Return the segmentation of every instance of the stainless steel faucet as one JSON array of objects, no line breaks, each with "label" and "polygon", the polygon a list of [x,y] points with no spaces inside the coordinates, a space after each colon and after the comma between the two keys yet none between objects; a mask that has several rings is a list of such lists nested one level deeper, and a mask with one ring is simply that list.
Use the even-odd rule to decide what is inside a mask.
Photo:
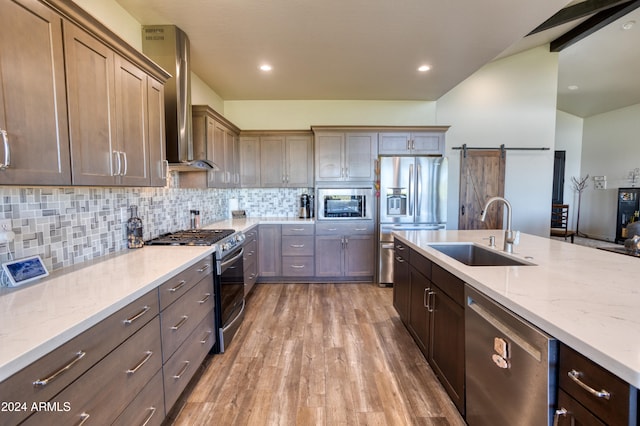
[{"label": "stainless steel faucet", "polygon": [[491,197],[486,203],[482,211],[481,219],[484,223],[486,217],[486,213],[489,206],[495,201],[502,201],[505,205],[507,209],[507,228],[505,232],[503,250],[508,253],[513,253],[513,247],[515,239],[515,234],[512,230],[512,210],[511,205],[508,200],[502,197]]}]

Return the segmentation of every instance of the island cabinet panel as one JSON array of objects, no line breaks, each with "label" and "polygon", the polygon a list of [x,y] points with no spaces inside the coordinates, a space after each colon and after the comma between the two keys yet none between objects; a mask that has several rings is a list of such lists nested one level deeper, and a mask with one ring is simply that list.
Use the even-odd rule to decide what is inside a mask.
[{"label": "island cabinet panel", "polygon": [[[160,342],[158,338],[159,332],[159,319],[156,317],[146,325],[54,398],[52,402],[60,407],[69,406],[69,411],[62,410],[55,413],[55,423],[60,424],[80,424],[84,419],[99,424],[111,424],[162,367]],[[52,414],[46,411],[42,411],[28,418],[26,425],[41,425],[50,422]]]},{"label": "island cabinet panel", "polygon": [[[64,344],[0,383],[0,401],[22,401],[30,408],[32,403],[48,401],[63,390],[101,360],[110,352],[157,316],[159,311],[157,290],[155,289],[148,293]],[[16,424],[34,412],[30,411],[2,412],[2,421],[8,424]],[[155,337],[159,343],[159,330]]]},{"label": "island cabinet panel", "polygon": [[[617,425],[637,425],[637,390],[626,382],[562,343],[559,348],[559,386],[566,396],[558,401],[558,410],[566,409],[566,414],[561,415],[557,414],[560,424],[575,424],[571,421],[579,420],[577,424],[601,424],[599,423],[590,423],[582,419],[591,419],[594,415],[602,424]],[[602,395],[595,395],[595,391],[608,393],[609,397]],[[576,410],[575,405],[585,408],[586,413],[581,410]],[[587,387],[593,389],[594,392],[588,391]]]},{"label": "island cabinet panel", "polygon": [[69,140],[67,119],[62,28],[62,17],[36,0],[3,1],[0,17],[0,50],[2,58],[0,62],[0,131],[6,131],[6,145],[0,135],[0,168],[10,159],[10,165],[0,172],[0,185],[14,184],[31,185],[69,185],[71,181]]},{"label": "island cabinet panel", "polygon": [[396,239],[394,243],[397,273],[394,269],[394,305],[405,325],[460,413],[465,413],[464,327],[464,282]]},{"label": "island cabinet panel", "polygon": [[394,253],[393,304],[402,322],[408,327],[409,313],[411,297],[410,278],[409,253],[409,248],[397,239],[394,239]]}]

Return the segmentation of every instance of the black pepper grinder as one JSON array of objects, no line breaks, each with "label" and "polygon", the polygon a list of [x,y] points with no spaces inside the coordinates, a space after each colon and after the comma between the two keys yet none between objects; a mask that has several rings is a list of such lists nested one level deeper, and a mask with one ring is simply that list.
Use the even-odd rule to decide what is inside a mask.
[{"label": "black pepper grinder", "polygon": [[126,226],[127,238],[127,245],[129,249],[140,248],[144,247],[143,234],[143,224],[141,219],[137,215],[137,206],[133,204],[130,208],[131,215],[127,222]]}]

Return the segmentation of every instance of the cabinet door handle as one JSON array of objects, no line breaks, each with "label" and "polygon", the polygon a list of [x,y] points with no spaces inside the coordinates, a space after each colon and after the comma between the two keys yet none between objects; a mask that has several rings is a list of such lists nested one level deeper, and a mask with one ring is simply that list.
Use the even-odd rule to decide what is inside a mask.
[{"label": "cabinet door handle", "polygon": [[201,344],[206,344],[206,343],[209,339],[212,333],[212,331],[208,331],[204,334],[206,335],[200,341]]},{"label": "cabinet door handle", "polygon": [[145,356],[136,366],[131,369],[126,370],[126,374],[135,374],[145,363],[149,361],[149,360],[153,354],[153,352],[151,351],[145,351]]},{"label": "cabinet door handle", "polygon": [[124,170],[122,174],[122,176],[123,176],[127,175],[128,167],[127,155],[126,152],[122,151],[119,153],[122,154],[123,161],[124,165]]},{"label": "cabinet door handle", "polygon": [[175,331],[179,329],[185,324],[188,319],[188,316],[184,315],[183,315],[180,321],[175,325],[169,328],[174,331]]},{"label": "cabinet door handle", "polygon": [[122,166],[121,159],[119,151],[114,150],[113,153],[117,161],[117,168],[115,173],[112,173],[113,176],[116,176],[121,175]]},{"label": "cabinet door handle", "polygon": [[185,280],[181,280],[177,285],[169,289],[168,291],[173,293],[181,289],[186,283],[186,281]]},{"label": "cabinet door handle", "polygon": [[144,306],[141,311],[136,314],[133,316],[123,321],[125,325],[129,325],[141,317],[147,312],[150,310],[150,306]]},{"label": "cabinet door handle", "polygon": [[[427,299],[428,311],[430,312],[434,312],[435,308],[435,297],[436,293],[430,289],[429,290],[427,294]],[[431,298],[432,294],[434,296],[433,299],[433,305],[431,305]]]},{"label": "cabinet door handle", "polygon": [[569,413],[568,412],[565,408],[561,408],[557,410],[556,410],[554,414],[553,426],[558,426],[559,424],[559,417],[561,416],[565,416]]},{"label": "cabinet door handle", "polygon": [[581,381],[579,377],[583,374],[575,369],[571,369],[568,373],[569,378],[581,387],[592,395],[598,398],[603,398],[609,401],[610,397],[610,392],[604,390],[598,391]]},{"label": "cabinet door handle", "polygon": [[10,166],[11,158],[10,153],[10,149],[7,130],[1,129],[0,128],[0,133],[2,136],[4,148],[4,162],[0,164],[0,170],[4,170],[8,167]]},{"label": "cabinet door handle", "polygon": [[302,248],[306,245],[302,244],[290,244],[291,247],[296,248]]},{"label": "cabinet door handle", "polygon": [[156,408],[152,406],[148,408],[148,411],[150,411],[150,413],[141,425],[142,426],[147,426],[151,419],[154,415],[156,411]]},{"label": "cabinet door handle", "polygon": [[429,288],[425,288],[424,290],[423,297],[423,303],[424,307],[428,309],[427,298],[427,294],[430,289]]},{"label": "cabinet door handle", "polygon": [[168,177],[169,168],[169,164],[168,160],[163,160],[163,169],[162,178],[165,179]]},{"label": "cabinet door handle", "polygon": [[39,379],[33,382],[33,387],[43,387],[45,386],[70,369],[86,355],[86,352],[80,350],[71,361],[47,377],[43,379]]},{"label": "cabinet door handle", "polygon": [[203,304],[209,299],[211,295],[210,293],[206,293],[203,299],[199,300],[198,302],[199,304]]},{"label": "cabinet door handle", "polygon": [[184,361],[185,366],[183,367],[179,373],[173,376],[173,378],[177,380],[181,378],[188,368],[190,363],[189,361]]}]

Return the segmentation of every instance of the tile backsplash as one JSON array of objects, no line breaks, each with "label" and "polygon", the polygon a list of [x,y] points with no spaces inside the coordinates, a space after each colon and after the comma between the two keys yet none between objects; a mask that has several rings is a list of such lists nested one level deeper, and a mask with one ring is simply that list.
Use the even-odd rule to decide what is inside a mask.
[{"label": "tile backsplash", "polygon": [[249,217],[280,216],[297,216],[299,195],[303,193],[311,193],[312,189],[301,188],[247,189],[188,189],[175,187],[176,177],[166,188],[67,187],[18,187],[0,186],[0,219],[11,219],[14,242],[0,244],[0,263],[12,258],[40,255],[51,271],[127,249],[126,243],[125,224],[130,215],[129,206],[136,205],[144,226],[144,239],[148,240],[164,233],[189,228],[189,209],[200,209],[201,223],[206,224],[230,217],[229,199],[238,199],[238,208],[245,209]]}]

